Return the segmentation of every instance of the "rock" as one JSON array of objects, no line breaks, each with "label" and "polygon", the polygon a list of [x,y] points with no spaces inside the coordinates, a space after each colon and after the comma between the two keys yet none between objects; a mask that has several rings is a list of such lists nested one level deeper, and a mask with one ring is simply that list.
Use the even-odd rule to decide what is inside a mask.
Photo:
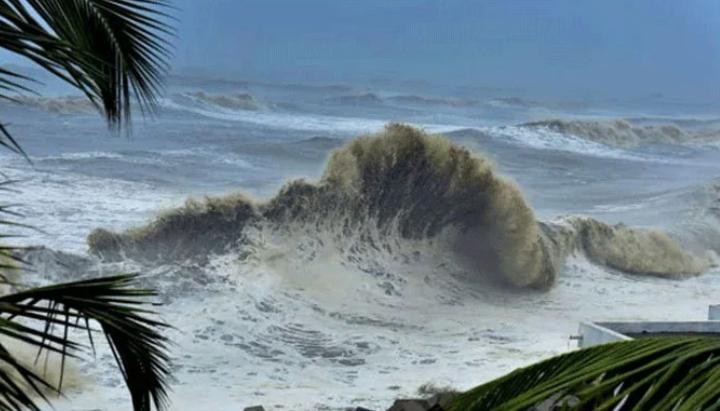
[{"label": "rock", "polygon": [[456,395],[455,393],[448,392],[446,393],[440,393],[435,395],[428,399],[406,399],[396,400],[392,407],[386,411],[443,411],[447,409]]},{"label": "rock", "polygon": [[428,411],[432,406],[428,400],[420,399],[403,399],[401,400],[396,400],[392,407],[386,411]]},{"label": "rock", "polygon": [[431,397],[428,401],[431,407],[431,410],[436,411],[447,409],[455,398],[457,394],[450,392],[444,393],[438,393]]},{"label": "rock", "polygon": [[250,406],[252,407],[248,407],[244,408],[244,411],[265,411],[265,409],[261,406]]},{"label": "rock", "polygon": [[373,411],[366,408],[362,407],[357,407],[353,410],[356,411]]}]

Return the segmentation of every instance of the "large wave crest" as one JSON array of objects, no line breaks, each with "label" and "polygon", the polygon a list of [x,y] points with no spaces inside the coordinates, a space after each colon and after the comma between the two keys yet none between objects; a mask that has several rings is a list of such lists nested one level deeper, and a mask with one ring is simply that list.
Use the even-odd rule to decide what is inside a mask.
[{"label": "large wave crest", "polygon": [[626,272],[667,276],[697,274],[708,267],[703,261],[685,252],[679,244],[661,232],[609,225],[587,218],[569,218],[558,222],[540,223],[515,183],[499,174],[488,160],[452,143],[444,137],[431,135],[410,126],[392,124],[380,133],[355,139],[331,154],[323,177],[317,183],[298,180],[286,184],[275,197],[266,202],[258,202],[240,194],[203,200],[190,200],[182,207],[162,214],[148,225],[118,233],[97,229],[88,237],[91,252],[108,260],[133,259],[169,262],[191,258],[199,259],[216,253],[241,252],[248,233],[258,228],[330,244],[340,254],[357,256],[372,250],[391,252],[404,244],[423,244],[442,250],[448,258],[476,277],[515,287],[547,288],[552,285],[569,253],[581,252],[596,263]]}]

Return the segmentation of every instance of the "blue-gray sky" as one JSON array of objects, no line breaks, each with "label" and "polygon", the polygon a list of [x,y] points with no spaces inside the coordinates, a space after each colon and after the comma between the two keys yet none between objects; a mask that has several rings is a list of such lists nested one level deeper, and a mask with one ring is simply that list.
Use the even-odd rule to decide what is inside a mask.
[{"label": "blue-gray sky", "polygon": [[[176,71],[199,70],[222,76],[292,81],[355,82],[375,78],[387,78],[395,80],[424,80],[434,84],[502,88],[519,95],[578,99],[591,98],[640,98],[654,94],[696,102],[720,101],[720,0],[173,0],[177,7],[178,27],[174,63]],[[12,61],[6,53],[0,53],[0,63]]]},{"label": "blue-gray sky", "polygon": [[233,73],[241,76],[338,81],[379,76],[426,80],[431,82],[509,88],[524,90],[531,94],[588,97],[640,97],[655,93],[692,100],[716,100],[720,94],[720,0],[306,0],[175,0],[179,7],[180,27],[175,62],[177,67],[200,67],[217,73]]}]

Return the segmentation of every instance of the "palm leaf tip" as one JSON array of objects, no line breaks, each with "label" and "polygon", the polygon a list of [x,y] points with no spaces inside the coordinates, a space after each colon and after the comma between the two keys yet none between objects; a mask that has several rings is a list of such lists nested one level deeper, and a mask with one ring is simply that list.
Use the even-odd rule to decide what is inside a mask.
[{"label": "palm leaf tip", "polygon": [[16,140],[10,133],[7,128],[7,124],[0,123],[0,146],[1,146],[15,153],[23,156],[26,160],[30,160],[27,154]]},{"label": "palm leaf tip", "polygon": [[[0,297],[0,314],[7,322],[13,320],[16,326],[8,336],[21,340],[42,350],[58,353],[63,358],[76,355],[81,347],[70,336],[69,330],[87,331],[90,344],[94,348],[92,322],[97,323],[104,335],[122,373],[131,396],[135,411],[164,410],[168,408],[168,387],[170,375],[169,357],[167,352],[168,340],[160,332],[168,325],[151,317],[151,312],[144,309],[144,298],[155,294],[150,290],[134,288],[136,275],[121,275],[38,288]],[[16,319],[39,321],[45,324],[44,330],[19,324]],[[62,374],[57,389],[62,387]]]},{"label": "palm leaf tip", "polygon": [[513,372],[506,376],[473,389],[461,395],[449,408],[454,411],[467,410],[593,409],[604,410],[694,410],[720,407],[720,339],[711,337],[656,337],[608,344],[589,348],[559,356]]}]

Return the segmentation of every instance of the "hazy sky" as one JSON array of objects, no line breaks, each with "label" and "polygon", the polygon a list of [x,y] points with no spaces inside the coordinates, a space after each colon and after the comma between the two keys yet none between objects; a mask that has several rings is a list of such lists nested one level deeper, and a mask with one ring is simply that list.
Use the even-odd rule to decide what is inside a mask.
[{"label": "hazy sky", "polygon": [[642,97],[656,93],[694,101],[720,100],[720,0],[321,0],[175,0],[179,22],[174,65],[179,70],[194,68],[221,75],[238,77],[339,82],[379,77],[410,80],[424,80],[437,84],[508,88],[525,95],[575,97]]}]

